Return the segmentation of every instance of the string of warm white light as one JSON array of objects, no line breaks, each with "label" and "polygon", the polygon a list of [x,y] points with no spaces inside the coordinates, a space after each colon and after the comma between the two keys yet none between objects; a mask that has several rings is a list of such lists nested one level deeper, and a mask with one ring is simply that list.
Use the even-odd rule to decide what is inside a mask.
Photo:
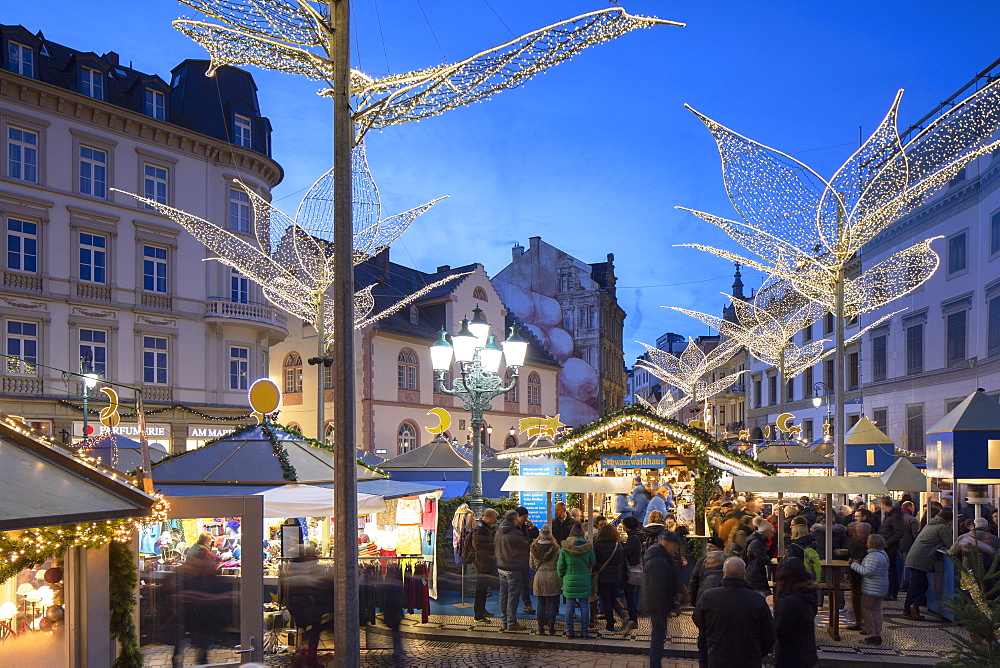
[{"label": "string of warm white light", "polygon": [[750,266],[787,281],[797,292],[833,311],[837,308],[836,293],[842,288],[845,300],[837,318],[849,318],[870,312],[916,289],[934,273],[940,260],[930,246],[932,239],[924,240],[849,278],[847,266],[866,243],[932,196],[972,160],[1000,147],[1000,142],[989,141],[1000,126],[1000,84],[993,82],[947,112],[903,146],[895,126],[901,90],[884,119],[863,146],[827,181],[804,164],[786,154],[753,141],[694,111],[714,135],[722,158],[725,183],[730,199],[743,220],[733,221],[691,209],[694,214],[722,229],[761,260],[751,260],[732,252],[699,244],[686,244]]},{"label": "string of warm white light", "polygon": [[[242,182],[235,181],[249,196],[254,211],[253,228],[255,243],[216,224],[166,205],[131,193],[127,193],[175,221],[217,255],[214,259],[233,268],[260,285],[266,298],[277,306],[316,327],[322,312],[326,342],[333,342],[333,297],[327,294],[334,281],[333,226],[333,173],[331,169],[310,188],[299,207],[294,220],[284,214]],[[358,264],[386,247],[403,233],[416,217],[431,207],[441,198],[382,220],[379,192],[369,172],[363,143],[353,150],[352,161],[354,185],[354,263]],[[439,286],[465,275],[455,274],[434,282],[403,298],[384,310],[373,314],[375,302],[371,285],[355,293],[354,308],[355,328],[361,328],[400,310]]]},{"label": "string of warm white light", "polygon": [[[787,382],[835,352],[834,348],[828,346],[829,339],[815,340],[800,346],[794,343],[794,336],[807,326],[819,320],[828,311],[824,306],[805,297],[791,288],[791,283],[782,280],[765,285],[750,302],[730,296],[735,314],[735,321],[679,307],[666,307],[689,315],[717,330],[723,338],[734,340],[746,348],[759,360],[778,369],[780,376]],[[898,313],[898,311],[883,316],[856,332],[846,340],[848,344],[858,339],[865,333]]]},{"label": "string of warm white light", "polygon": [[739,371],[712,381],[705,379],[713,372],[729,362],[739,342],[733,340],[723,341],[706,354],[692,338],[681,354],[677,356],[640,342],[647,350],[648,360],[644,359],[637,361],[636,366],[643,369],[680,390],[683,394],[682,398],[669,404],[669,409],[676,412],[691,402],[696,403],[711,397],[733,385],[745,371]]},{"label": "string of warm white light", "polygon": [[[376,79],[352,69],[351,82],[353,116],[360,138],[367,130],[425,118],[474,102],[482,101],[500,90],[517,87],[537,74],[568,59],[584,49],[618,37],[634,29],[660,25],[681,26],[685,24],[654,18],[629,15],[618,6],[584,14],[517,37],[459,62]],[[174,20],[174,27],[203,46],[211,56],[210,74],[222,65],[252,65],[326,81],[331,88],[320,93],[331,95],[334,75],[329,38],[334,32],[329,20],[304,0],[180,0],[187,5],[225,25],[185,19]]]}]

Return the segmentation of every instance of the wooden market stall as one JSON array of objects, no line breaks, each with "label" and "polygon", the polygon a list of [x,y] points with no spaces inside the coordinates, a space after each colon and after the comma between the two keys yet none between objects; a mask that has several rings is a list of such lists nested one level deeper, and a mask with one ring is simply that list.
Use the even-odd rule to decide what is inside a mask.
[{"label": "wooden market stall", "polygon": [[705,511],[709,497],[716,488],[723,475],[773,475],[775,469],[744,455],[730,452],[703,430],[659,415],[644,405],[631,405],[564,434],[554,444],[559,450],[554,456],[566,462],[567,476],[600,475],[630,479],[639,475],[650,491],[655,491],[662,481],[675,481],[674,498],[678,505],[688,503],[692,506],[695,534],[706,534]]}]

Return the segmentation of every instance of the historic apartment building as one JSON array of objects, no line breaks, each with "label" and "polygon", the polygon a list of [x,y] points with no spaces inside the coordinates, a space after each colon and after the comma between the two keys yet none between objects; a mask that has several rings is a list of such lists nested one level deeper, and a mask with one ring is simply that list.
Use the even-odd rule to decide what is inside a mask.
[{"label": "historic apartment building", "polygon": [[[0,329],[6,361],[1,366],[0,403],[4,412],[22,415],[36,427],[66,440],[82,435],[81,382],[64,381],[59,370],[80,371],[84,355],[93,359],[94,371],[110,381],[143,389],[146,411],[168,409],[147,418],[151,440],[177,450],[194,447],[227,427],[208,417],[246,415],[248,382],[267,373],[267,347],[286,337],[286,316],[266,303],[253,283],[219,263],[202,261],[209,256],[203,245],[168,219],[119,190],[140,194],[213,221],[222,221],[251,240],[252,214],[247,196],[231,183],[238,177],[266,197],[283,176],[280,166],[270,157],[270,123],[261,115],[252,75],[230,66],[206,78],[207,61],[187,60],[173,69],[169,82],[125,65],[116,53],[81,52],[50,41],[17,25],[0,27],[0,135],[4,143],[0,180],[0,223],[3,227],[0,269]],[[135,436],[135,418],[123,420],[117,430]],[[133,393],[119,387],[122,402],[131,404]],[[101,427],[93,415],[89,427]]]},{"label": "historic apartment building", "polygon": [[[438,418],[427,411],[441,406],[450,413],[452,422],[444,437],[464,443],[471,439],[470,416],[459,399],[440,392],[431,365],[430,348],[443,327],[449,335],[458,331],[462,317],[472,318],[472,310],[479,305],[499,342],[505,339],[514,320],[481,265],[472,264],[460,267],[440,266],[435,273],[426,273],[390,261],[388,248],[355,268],[355,283],[358,289],[371,285],[376,302],[374,313],[381,313],[409,295],[451,275],[457,278],[430,291],[411,305],[355,333],[357,449],[389,459],[424,444],[435,438],[426,429],[438,424]],[[483,415],[488,426],[482,442],[498,451],[528,440],[516,433],[521,417],[556,415],[560,364],[527,330],[521,332],[531,343],[515,389],[493,400],[492,409]],[[289,318],[289,337],[271,349],[271,376],[284,390],[279,421],[299,427],[307,436],[316,434],[317,368],[302,361],[317,354],[316,331],[296,318]],[[327,438],[332,438],[333,375],[327,369],[323,379]],[[456,363],[449,375],[448,386],[459,369]]]},{"label": "historic apartment building", "polygon": [[535,237],[530,237],[528,249],[519,245],[513,246],[511,263],[493,277],[494,284],[502,299],[543,345],[563,366],[560,376],[559,412],[564,423],[574,426],[587,423],[606,413],[624,406],[627,388],[622,341],[625,313],[618,304],[615,290],[614,255],[608,254],[605,262],[587,264]]}]

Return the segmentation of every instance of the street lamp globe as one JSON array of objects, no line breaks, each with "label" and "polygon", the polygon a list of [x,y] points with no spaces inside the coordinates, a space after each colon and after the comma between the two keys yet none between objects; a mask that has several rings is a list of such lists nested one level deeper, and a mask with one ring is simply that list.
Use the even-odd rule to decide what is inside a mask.
[{"label": "street lamp globe", "polygon": [[527,340],[520,335],[518,325],[511,326],[511,334],[503,343],[503,351],[505,360],[508,367],[517,368],[523,366],[526,355],[528,344]]},{"label": "street lamp globe", "polygon": [[814,396],[812,399],[813,406],[817,408],[819,408],[822,404],[823,399],[819,396]]},{"label": "street lamp globe", "polygon": [[482,308],[481,310],[478,305],[473,310],[473,317],[468,326],[470,331],[476,338],[476,347],[484,349],[487,344],[487,338],[490,333],[490,326],[483,314]]},{"label": "street lamp globe", "polygon": [[473,361],[477,347],[477,337],[470,329],[469,319],[463,318],[460,330],[452,336],[452,341],[454,349],[455,360],[460,363],[468,363]]},{"label": "street lamp globe", "polygon": [[486,372],[494,374],[498,373],[504,352],[496,343],[494,334],[490,333],[487,338],[487,342],[480,352],[480,358],[483,370]]},{"label": "street lamp globe", "polygon": [[430,346],[431,361],[433,370],[444,372],[450,369],[454,352],[453,346],[448,342],[446,332],[443,327],[439,333],[439,338],[435,343]]}]

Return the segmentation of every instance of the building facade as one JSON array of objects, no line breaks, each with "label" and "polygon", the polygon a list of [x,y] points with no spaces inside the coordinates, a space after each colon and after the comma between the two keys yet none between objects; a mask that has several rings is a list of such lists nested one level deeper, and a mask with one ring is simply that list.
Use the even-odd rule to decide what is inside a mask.
[{"label": "building facade", "polygon": [[[217,262],[203,262],[209,256],[203,245],[174,223],[125,193],[136,193],[213,221],[225,221],[231,230],[251,236],[252,216],[246,195],[231,182],[238,177],[266,197],[282,177],[281,167],[270,158],[270,124],[260,113],[253,77],[237,68],[222,68],[212,80],[204,76],[208,61],[184,61],[173,70],[170,82],[123,65],[117,53],[80,53],[18,26],[0,26],[0,135],[4,143],[0,180],[0,223],[3,227],[0,293],[4,362],[0,390],[3,411],[23,416],[36,427],[66,441],[83,435],[80,382],[62,377],[60,370],[80,372],[83,357],[93,361],[94,372],[113,382],[142,389],[151,439],[177,451],[197,445],[226,429],[224,424],[209,418],[247,415],[247,383],[267,372],[267,348],[287,335],[284,315],[266,304],[251,282]],[[134,417],[124,419],[117,430],[134,437],[137,427]],[[131,391],[119,387],[122,403],[132,403]],[[101,428],[93,414],[88,428]]]},{"label": "building facade", "polygon": [[625,313],[617,303],[613,254],[608,254],[605,262],[587,264],[542,241],[540,237],[531,237],[527,249],[519,245],[513,247],[511,263],[494,277],[494,284],[502,299],[543,345],[563,366],[560,376],[559,411],[563,422],[573,426],[589,423],[601,415],[624,406],[627,388],[622,341]]},{"label": "building facade", "polygon": [[[388,248],[355,268],[355,286],[375,285],[376,314],[425,286],[453,275],[458,277],[435,289],[403,309],[355,333],[357,448],[388,460],[434,439],[427,429],[438,425],[438,418],[428,412],[437,406],[447,409],[452,422],[444,437],[464,443],[471,438],[469,415],[460,400],[439,391],[431,364],[430,349],[442,327],[450,334],[456,332],[463,317],[471,318],[474,307],[481,308],[499,342],[505,338],[514,321],[481,265],[474,264],[456,268],[445,266],[430,274],[390,262]],[[492,410],[483,413],[487,428],[482,442],[497,450],[513,447],[527,439],[517,434],[520,419],[530,416],[554,416],[557,412],[557,393],[560,365],[529,332],[523,332],[530,345],[516,388],[492,401]],[[284,391],[279,421],[298,426],[309,436],[317,431],[315,405],[319,385],[317,369],[301,361],[314,355],[317,348],[315,329],[289,317],[289,338],[271,349],[271,376]],[[323,380],[326,406],[326,438],[332,438],[333,376],[327,371]],[[448,377],[447,385],[459,370],[456,363]]]}]

